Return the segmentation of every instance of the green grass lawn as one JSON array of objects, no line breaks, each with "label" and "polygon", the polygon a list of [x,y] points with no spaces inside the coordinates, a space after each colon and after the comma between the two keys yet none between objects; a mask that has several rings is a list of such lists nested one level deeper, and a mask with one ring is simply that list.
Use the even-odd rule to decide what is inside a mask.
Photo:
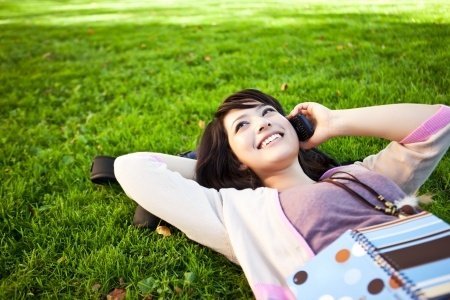
[{"label": "green grass lawn", "polygon": [[[134,151],[155,151],[175,154],[195,148],[203,126],[224,97],[242,88],[258,88],[279,98],[288,111],[299,101],[310,100],[321,102],[333,109],[398,102],[450,103],[450,6],[448,1],[288,1],[112,1],[96,0],[22,1],[0,0],[0,295],[0,299],[50,298],[55,299],[102,299],[114,288],[126,289],[127,298],[242,299],[253,298],[242,271],[221,256],[192,242],[175,230],[170,238],[131,226],[135,204],[117,187],[94,186],[89,180],[90,163],[95,155],[104,154],[116,156]],[[426,208],[450,222],[450,159],[447,155],[420,192],[434,195],[435,201]],[[321,147],[341,161],[357,159],[380,149],[386,142],[373,139],[341,138],[329,142]],[[280,89],[286,82],[288,89]]]}]

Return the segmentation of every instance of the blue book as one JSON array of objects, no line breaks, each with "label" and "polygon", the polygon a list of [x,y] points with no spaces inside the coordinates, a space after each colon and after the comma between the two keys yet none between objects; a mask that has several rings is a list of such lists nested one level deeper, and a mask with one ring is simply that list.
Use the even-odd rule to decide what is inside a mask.
[{"label": "blue book", "polygon": [[303,267],[295,272],[288,278],[289,286],[297,299],[344,300],[397,299],[428,299],[439,300],[450,299],[450,225],[426,211],[416,215],[395,221],[361,229],[347,231],[334,242],[324,249]]}]

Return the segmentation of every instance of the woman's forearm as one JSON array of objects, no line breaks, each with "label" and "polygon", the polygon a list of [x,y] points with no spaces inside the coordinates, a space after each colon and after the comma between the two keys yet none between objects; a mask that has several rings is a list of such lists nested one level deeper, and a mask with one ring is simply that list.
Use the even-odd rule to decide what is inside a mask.
[{"label": "woman's forearm", "polygon": [[159,154],[160,158],[167,164],[168,169],[175,171],[181,174],[184,178],[189,179],[194,179],[195,177],[195,170],[196,160],[173,155],[163,154]]},{"label": "woman's forearm", "polygon": [[194,179],[195,175],[196,160],[168,154],[152,152],[145,152],[145,155],[149,155],[152,159],[166,164],[166,165],[169,170],[177,172],[185,178],[188,179]]},{"label": "woman's forearm", "polygon": [[391,104],[386,105],[339,110],[333,111],[330,131],[332,136],[369,136],[378,137],[393,141],[400,141],[416,128],[430,117],[439,109],[439,105],[413,104]]}]

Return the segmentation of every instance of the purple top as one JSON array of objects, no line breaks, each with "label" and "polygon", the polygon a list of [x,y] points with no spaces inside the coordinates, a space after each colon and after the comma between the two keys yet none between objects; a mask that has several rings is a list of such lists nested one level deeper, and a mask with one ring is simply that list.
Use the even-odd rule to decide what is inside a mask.
[{"label": "purple top", "polygon": [[[284,191],[279,194],[281,205],[287,218],[305,239],[316,254],[336,239],[346,230],[374,225],[394,220],[396,217],[387,215],[361,202],[342,188],[326,182],[319,182],[312,185],[297,186]],[[357,165],[350,165],[332,169],[335,172],[328,172],[321,178],[327,178],[337,171],[345,171],[357,177],[361,182],[365,183],[387,199],[393,201],[404,198],[405,194],[396,184],[384,176]],[[356,183],[348,181],[341,181],[373,204],[382,204],[371,193]],[[342,177],[349,177],[343,173]]]}]

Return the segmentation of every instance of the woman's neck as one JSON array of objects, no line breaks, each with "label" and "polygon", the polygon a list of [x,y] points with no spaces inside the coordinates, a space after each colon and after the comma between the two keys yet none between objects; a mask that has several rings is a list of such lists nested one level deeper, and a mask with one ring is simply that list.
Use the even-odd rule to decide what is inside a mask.
[{"label": "woman's neck", "polygon": [[301,185],[310,184],[314,183],[315,181],[308,177],[304,172],[300,165],[297,163],[286,169],[280,170],[271,174],[267,176],[264,176],[263,181],[264,185],[271,188],[274,188],[281,192],[292,187]]}]

